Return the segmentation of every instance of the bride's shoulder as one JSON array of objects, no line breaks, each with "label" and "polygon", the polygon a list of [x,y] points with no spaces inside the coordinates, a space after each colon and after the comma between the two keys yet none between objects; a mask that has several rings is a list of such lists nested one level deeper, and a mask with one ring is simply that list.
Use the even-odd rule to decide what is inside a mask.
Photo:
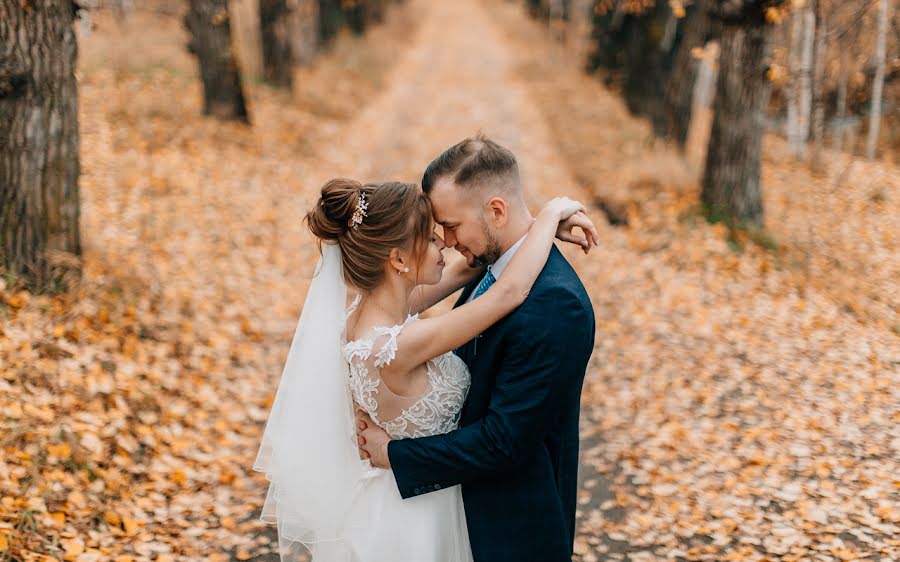
[{"label": "bride's shoulder", "polygon": [[408,316],[404,322],[398,324],[385,316],[375,313],[370,314],[364,314],[357,318],[351,327],[348,322],[347,337],[347,342],[368,342],[373,343],[383,338],[395,339],[398,334],[402,331],[404,327],[418,318],[418,314]]}]

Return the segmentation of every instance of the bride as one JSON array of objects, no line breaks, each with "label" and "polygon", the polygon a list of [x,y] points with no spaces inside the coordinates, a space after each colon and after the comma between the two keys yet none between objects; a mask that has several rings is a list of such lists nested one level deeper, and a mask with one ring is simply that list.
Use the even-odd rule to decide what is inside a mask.
[{"label": "bride", "polygon": [[452,352],[521,305],[542,269],[561,223],[583,210],[581,203],[557,197],[543,207],[501,278],[488,288],[476,288],[474,300],[445,314],[421,318],[418,314],[449,296],[484,271],[459,259],[448,266],[443,259],[444,242],[435,231],[429,200],[417,185],[392,182],[366,185],[340,178],[324,184],[320,198],[306,218],[313,234],[320,240],[322,255],[307,295],[254,467],[271,481],[261,516],[264,521],[277,524],[282,561],[301,560],[311,551],[314,562],[467,562],[472,561],[460,486],[402,500],[391,471],[372,467],[357,451],[353,407],[360,407],[393,438],[418,437],[445,433],[456,428],[471,379],[465,363]]}]

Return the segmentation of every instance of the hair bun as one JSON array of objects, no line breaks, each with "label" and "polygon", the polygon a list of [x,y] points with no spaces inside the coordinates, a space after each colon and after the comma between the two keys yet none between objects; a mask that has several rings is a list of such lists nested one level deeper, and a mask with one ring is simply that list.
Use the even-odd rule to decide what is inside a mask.
[{"label": "hair bun", "polygon": [[341,178],[329,180],[322,188],[320,197],[315,207],[309,211],[306,217],[311,232],[321,240],[336,241],[347,232],[349,222],[355,211],[359,196],[363,188],[362,184],[354,180]]}]

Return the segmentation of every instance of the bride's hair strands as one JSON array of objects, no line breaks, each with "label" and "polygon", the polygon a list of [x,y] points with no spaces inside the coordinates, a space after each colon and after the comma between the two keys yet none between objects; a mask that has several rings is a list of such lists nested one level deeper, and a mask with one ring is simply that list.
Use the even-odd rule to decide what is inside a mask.
[{"label": "bride's hair strands", "polygon": [[338,243],[341,249],[345,280],[351,285],[364,292],[373,291],[384,279],[384,265],[394,248],[410,249],[414,256],[420,257],[433,228],[430,202],[418,185],[398,182],[387,182],[376,184],[362,184],[354,180],[339,178],[328,181],[322,188],[320,200],[305,216],[311,232],[321,241]]}]

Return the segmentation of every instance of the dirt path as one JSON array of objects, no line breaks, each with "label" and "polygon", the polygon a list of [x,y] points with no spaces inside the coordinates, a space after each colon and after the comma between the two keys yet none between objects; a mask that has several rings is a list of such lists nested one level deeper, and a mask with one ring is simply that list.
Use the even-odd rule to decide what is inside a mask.
[{"label": "dirt path", "polygon": [[413,44],[390,78],[390,87],[345,130],[342,151],[355,155],[357,159],[350,169],[321,167],[319,171],[323,179],[330,174],[345,173],[355,177],[377,180],[390,178],[418,182],[426,164],[446,147],[480,130],[512,149],[520,160],[525,184],[532,202],[537,203],[557,193],[571,193],[575,182],[556,149],[552,137],[537,108],[529,97],[526,86],[514,76],[513,61],[501,31],[495,27],[479,2],[472,0],[430,3]]}]

